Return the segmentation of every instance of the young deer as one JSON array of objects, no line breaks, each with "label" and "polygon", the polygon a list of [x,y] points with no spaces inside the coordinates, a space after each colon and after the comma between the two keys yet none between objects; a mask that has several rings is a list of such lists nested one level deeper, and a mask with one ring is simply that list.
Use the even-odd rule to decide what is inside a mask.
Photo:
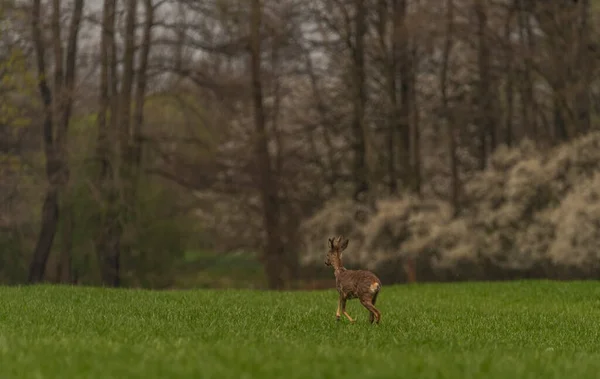
[{"label": "young deer", "polygon": [[341,236],[329,239],[329,251],[326,257],[325,264],[328,266],[333,266],[336,280],[336,287],[339,294],[338,306],[336,314],[336,320],[340,321],[340,314],[343,313],[348,319],[352,323],[356,321],[346,312],[346,301],[354,298],[358,298],[363,306],[370,312],[370,323],[374,321],[378,324],[381,317],[380,311],[375,306],[376,300],[381,288],[381,282],[376,275],[369,271],[363,270],[348,270],[343,267],[342,260],[342,253],[347,247],[349,241]]}]

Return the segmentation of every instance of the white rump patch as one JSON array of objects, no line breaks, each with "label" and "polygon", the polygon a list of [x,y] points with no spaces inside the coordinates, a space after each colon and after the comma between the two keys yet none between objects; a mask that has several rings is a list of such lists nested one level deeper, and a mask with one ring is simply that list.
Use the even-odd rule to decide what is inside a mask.
[{"label": "white rump patch", "polygon": [[379,283],[375,282],[374,282],[370,285],[369,290],[370,288],[370,292],[374,293],[379,291]]}]

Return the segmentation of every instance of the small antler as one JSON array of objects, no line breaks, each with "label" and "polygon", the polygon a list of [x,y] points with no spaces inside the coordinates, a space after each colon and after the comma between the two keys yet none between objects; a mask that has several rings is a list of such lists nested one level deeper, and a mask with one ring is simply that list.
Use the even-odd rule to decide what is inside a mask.
[{"label": "small antler", "polygon": [[345,249],[346,248],[348,244],[348,239],[344,240],[344,237],[340,235],[340,236],[337,237],[333,239],[329,239],[330,243],[330,247],[333,249],[341,251]]}]

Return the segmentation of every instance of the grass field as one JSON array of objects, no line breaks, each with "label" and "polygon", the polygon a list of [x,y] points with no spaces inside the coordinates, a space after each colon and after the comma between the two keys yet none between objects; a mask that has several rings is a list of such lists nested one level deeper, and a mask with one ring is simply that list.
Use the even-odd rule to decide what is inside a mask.
[{"label": "grass field", "polygon": [[384,287],[377,304],[383,314],[381,326],[368,325],[366,311],[355,301],[349,302],[348,312],[359,321],[355,324],[334,321],[336,294],[332,291],[281,293],[235,290],[213,291],[209,290],[161,292],[57,287],[0,288],[0,378],[7,378],[271,378],[545,378],[597,378],[600,374],[600,284],[596,282],[512,282],[427,285]]}]

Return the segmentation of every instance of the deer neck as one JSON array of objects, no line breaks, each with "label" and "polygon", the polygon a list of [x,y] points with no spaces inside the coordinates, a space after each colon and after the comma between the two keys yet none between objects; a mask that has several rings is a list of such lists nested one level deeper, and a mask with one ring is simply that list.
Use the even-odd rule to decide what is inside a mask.
[{"label": "deer neck", "polygon": [[337,278],[339,274],[346,270],[343,265],[340,257],[336,257],[333,261],[334,273],[335,277]]}]

